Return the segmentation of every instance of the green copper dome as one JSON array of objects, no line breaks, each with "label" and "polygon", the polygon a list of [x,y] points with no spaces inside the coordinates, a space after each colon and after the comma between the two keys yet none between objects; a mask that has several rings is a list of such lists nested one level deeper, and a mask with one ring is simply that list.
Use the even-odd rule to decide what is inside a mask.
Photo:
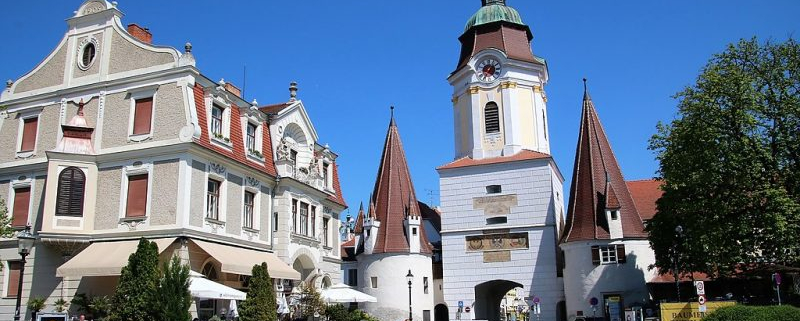
[{"label": "green copper dome", "polygon": [[501,21],[509,22],[521,25],[524,25],[518,12],[513,8],[505,5],[503,1],[498,1],[494,3],[490,0],[489,0],[490,4],[486,4],[479,9],[468,21],[465,27],[465,31],[466,31],[475,26]]}]

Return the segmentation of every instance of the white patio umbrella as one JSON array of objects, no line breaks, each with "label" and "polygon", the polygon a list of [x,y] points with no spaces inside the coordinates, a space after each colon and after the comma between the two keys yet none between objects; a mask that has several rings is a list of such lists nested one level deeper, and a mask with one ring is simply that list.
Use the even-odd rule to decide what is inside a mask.
[{"label": "white patio umbrella", "polygon": [[286,314],[290,313],[290,311],[288,303],[284,294],[285,293],[280,293],[277,301],[279,306],[277,312],[280,314]]},{"label": "white patio umbrella", "polygon": [[320,294],[325,301],[329,303],[346,303],[353,302],[357,303],[364,302],[377,302],[376,298],[367,294],[360,292],[345,284],[337,284],[325,289],[323,289]]},{"label": "white patio umbrella", "polygon": [[210,299],[246,300],[246,295],[244,292],[234,289],[213,281],[207,279],[201,274],[190,270],[190,280],[191,282],[189,288],[191,294],[193,298]]}]

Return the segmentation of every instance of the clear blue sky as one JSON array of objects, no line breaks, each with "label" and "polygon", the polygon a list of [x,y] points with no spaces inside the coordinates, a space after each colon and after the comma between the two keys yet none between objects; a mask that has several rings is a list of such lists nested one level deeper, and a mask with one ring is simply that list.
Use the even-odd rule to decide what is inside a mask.
[{"label": "clear blue sky", "polygon": [[[459,50],[458,38],[467,20],[480,6],[480,0],[390,1],[213,1],[119,0],[124,24],[135,22],[151,29],[156,44],[183,48],[184,42],[192,41],[200,70],[214,80],[222,78],[243,86],[242,67],[247,66],[246,98],[265,104],[288,100],[288,83],[294,79],[300,84],[299,98],[303,100],[322,140],[339,153],[341,185],[354,215],[361,200],[367,200],[372,189],[389,117],[389,105],[393,105],[419,199],[429,201],[428,191],[434,191],[433,204],[438,204],[438,176],[434,168],[453,159],[451,88],[445,79],[455,66]],[[553,154],[566,179],[565,192],[569,190],[581,105],[583,76],[589,78],[590,91],[627,180],[654,177],[658,165],[646,145],[658,122],[675,118],[676,102],[671,96],[693,81],[710,56],[741,38],[755,37],[782,41],[799,30],[800,0],[766,1],[552,1],[508,0],[532,29],[534,54],[548,59],[551,80],[546,86]],[[32,68],[54,48],[66,30],[65,21],[82,1],[3,1],[0,5],[0,27],[4,43],[0,48],[0,79],[16,79]]]}]

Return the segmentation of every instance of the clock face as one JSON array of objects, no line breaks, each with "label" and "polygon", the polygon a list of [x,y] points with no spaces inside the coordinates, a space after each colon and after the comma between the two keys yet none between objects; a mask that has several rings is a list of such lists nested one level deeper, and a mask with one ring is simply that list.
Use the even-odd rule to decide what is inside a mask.
[{"label": "clock face", "polygon": [[499,78],[501,71],[501,64],[497,61],[493,59],[485,59],[478,64],[478,75],[479,79],[485,82],[491,82]]}]

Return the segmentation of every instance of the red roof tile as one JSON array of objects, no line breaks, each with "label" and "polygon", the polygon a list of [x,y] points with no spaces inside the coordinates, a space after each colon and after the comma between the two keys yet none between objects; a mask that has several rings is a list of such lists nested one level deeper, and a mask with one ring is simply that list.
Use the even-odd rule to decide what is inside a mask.
[{"label": "red roof tile", "polygon": [[450,163],[438,167],[437,170],[450,169],[473,166],[504,163],[509,162],[553,158],[550,155],[535,151],[527,150],[523,150],[513,155],[479,159],[473,159],[469,157],[460,158]]},{"label": "red roof tile", "polygon": [[[611,206],[619,208],[624,238],[645,238],[644,225],[626,184],[620,168],[587,90],[584,95],[582,115],[575,159],[565,230],[561,242],[601,239],[610,239],[609,228],[605,215],[605,209]],[[607,190],[613,190],[613,195],[608,195]]]},{"label": "red roof tile", "polygon": [[457,68],[458,69],[466,65],[473,56],[484,49],[494,48],[502,51],[510,58],[528,62],[539,63],[534,57],[531,48],[530,43],[532,36],[527,26],[503,22],[496,22],[477,26],[466,31],[459,39],[462,45],[461,52]]},{"label": "red roof tile", "polygon": [[[269,126],[264,124],[262,132],[262,154],[266,156],[263,162],[255,162],[247,159],[245,152],[244,143],[242,132],[241,122],[237,121],[231,121],[230,138],[233,147],[230,149],[211,143],[209,136],[204,95],[204,90],[200,84],[196,83],[194,89],[195,100],[199,125],[201,128],[201,136],[193,141],[198,144],[221,155],[252,168],[260,172],[276,177],[277,173],[274,163],[270,136]],[[234,104],[231,110],[231,120],[237,120],[241,117],[239,109]]]},{"label": "red roof tile", "polygon": [[333,187],[335,194],[327,196],[327,199],[346,208],[347,206],[346,202],[343,196],[339,177],[338,172],[338,165],[334,161],[332,169],[333,170],[332,181]]},{"label": "red roof tile", "polygon": [[292,103],[290,102],[284,102],[286,103],[281,103],[263,106],[258,108],[260,109],[259,110],[267,114],[276,114],[283,110],[284,109],[292,105]]},{"label": "red roof tile", "polygon": [[628,188],[630,192],[640,216],[644,220],[650,220],[657,212],[656,201],[662,196],[663,192],[661,189],[663,182],[658,180],[639,180],[635,181],[630,181],[626,182]]},{"label": "red roof tile", "polygon": [[[407,215],[420,216],[420,212],[398,129],[392,117],[388,130],[371,201],[374,206],[373,215],[381,222],[373,253],[409,253],[409,247],[404,224],[405,219]],[[433,253],[426,235],[424,225],[421,225],[420,242],[422,253]]]}]

